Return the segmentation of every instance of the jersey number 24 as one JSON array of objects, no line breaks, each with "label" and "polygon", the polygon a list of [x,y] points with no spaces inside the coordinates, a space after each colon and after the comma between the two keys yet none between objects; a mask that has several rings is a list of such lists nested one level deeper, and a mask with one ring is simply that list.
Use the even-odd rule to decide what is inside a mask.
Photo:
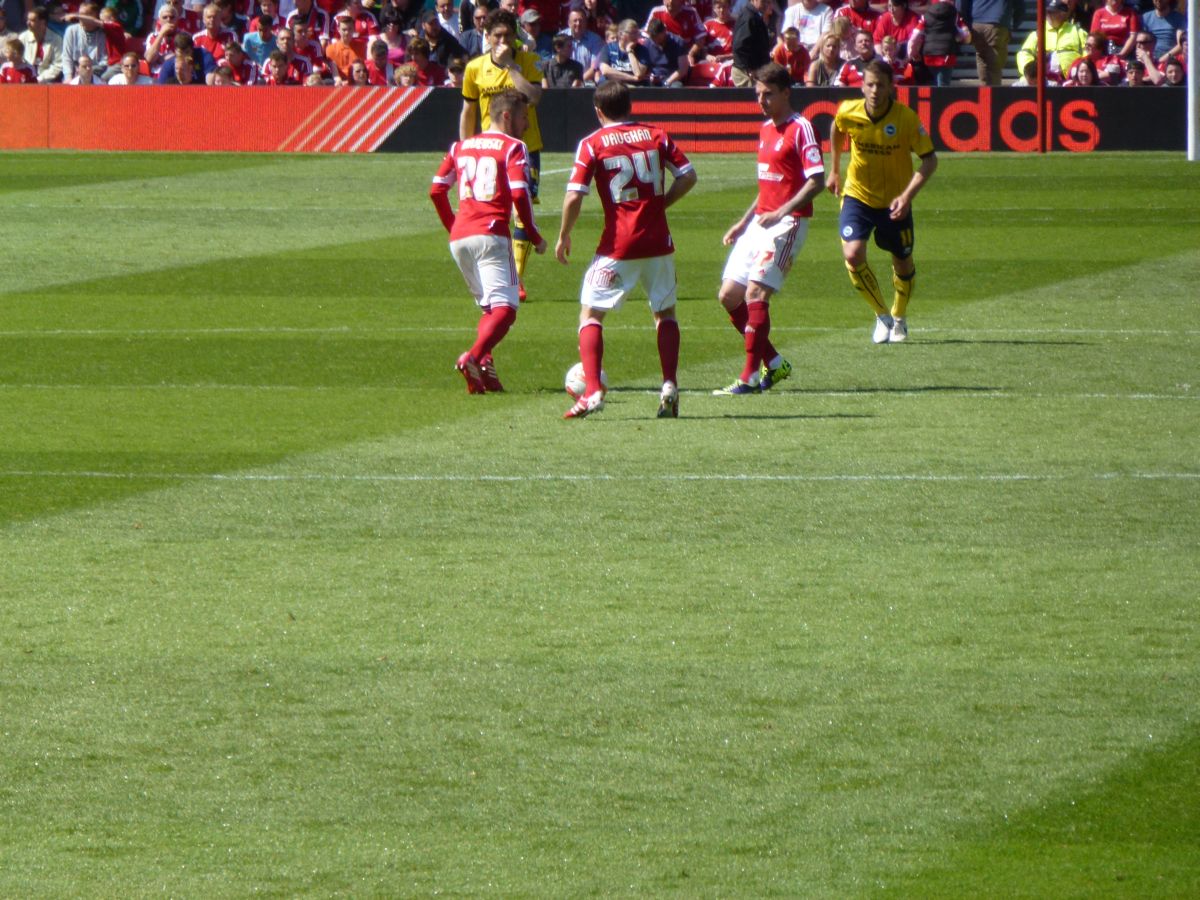
[{"label": "jersey number 24", "polygon": [[609,188],[614,204],[638,199],[641,193],[638,185],[629,186],[634,180],[651,186],[654,195],[663,195],[663,178],[658,149],[647,151],[635,151],[628,156],[610,156],[603,160],[604,168],[614,173],[609,182]]}]

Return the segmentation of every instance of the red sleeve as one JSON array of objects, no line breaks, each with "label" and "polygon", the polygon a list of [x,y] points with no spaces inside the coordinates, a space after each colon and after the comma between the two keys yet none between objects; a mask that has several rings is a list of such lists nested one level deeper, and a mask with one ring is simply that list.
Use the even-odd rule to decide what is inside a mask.
[{"label": "red sleeve", "polygon": [[455,220],[455,215],[449,199],[449,191],[457,178],[457,171],[454,158],[455,143],[446,155],[433,179],[430,190],[430,197],[441,220],[448,233],[452,230]]},{"label": "red sleeve", "polygon": [[507,157],[506,172],[519,223],[525,232],[528,240],[535,244],[539,243],[542,239],[536,227],[530,194],[528,188],[529,176],[529,164],[524,144],[515,142]]}]

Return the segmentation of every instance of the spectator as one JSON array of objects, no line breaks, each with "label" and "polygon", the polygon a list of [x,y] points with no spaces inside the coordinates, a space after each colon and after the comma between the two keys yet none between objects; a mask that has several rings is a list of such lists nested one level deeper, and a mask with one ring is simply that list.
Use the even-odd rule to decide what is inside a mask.
[{"label": "spectator", "polygon": [[[1048,56],[1046,68],[1048,82],[1062,83],[1075,59],[1086,52],[1086,35],[1069,17],[1069,8],[1064,0],[1049,0],[1045,6],[1047,22],[1045,37],[1045,50]],[[1018,69],[1024,73],[1032,63],[1036,71],[1037,35],[1036,29],[1028,35],[1016,57]]]},{"label": "spectator", "polygon": [[649,34],[650,23],[656,20],[662,21],[666,29],[684,45],[686,53],[695,44],[703,44],[707,38],[707,32],[702,23],[701,19],[692,5],[684,0],[665,0],[665,4],[653,8],[646,22],[645,31]]},{"label": "spectator", "polygon": [[336,35],[336,22],[338,18],[347,17],[352,21],[356,37],[362,40],[364,47],[374,38],[381,34],[381,24],[373,12],[364,8],[361,0],[348,0],[346,8],[337,15],[334,20],[334,31]]},{"label": "spectator", "polygon": [[913,80],[913,66],[899,55],[898,43],[895,37],[891,35],[885,35],[880,46],[879,57],[890,65],[894,73],[893,84],[898,85],[910,84]]},{"label": "spectator", "polygon": [[[294,86],[302,83],[295,78],[297,71],[291,64],[286,53],[277,49],[269,55],[266,71],[259,84],[270,86]],[[289,33],[281,30],[280,34]],[[307,79],[307,72],[304,79]]]},{"label": "spectator", "polygon": [[427,41],[421,38],[414,38],[409,44],[407,50],[407,61],[416,68],[416,85],[434,87],[443,85],[446,80],[446,69],[433,60],[430,46]]},{"label": "spectator", "polygon": [[230,79],[233,84],[241,86],[252,86],[258,83],[261,73],[259,66],[247,55],[241,43],[235,40],[229,40],[224,47],[225,53],[224,59],[230,69]]},{"label": "spectator", "polygon": [[880,17],[880,13],[870,7],[868,0],[850,0],[846,5],[838,7],[834,13],[834,18],[849,18],[853,30],[864,30],[873,35],[875,25]]},{"label": "spectator", "polygon": [[1176,56],[1170,56],[1162,65],[1162,79],[1158,86],[1177,87],[1185,87],[1187,76],[1183,60]]},{"label": "spectator", "polygon": [[361,60],[357,60],[351,63],[350,72],[350,84],[354,86],[370,86],[369,75],[365,61]]},{"label": "spectator", "polygon": [[[569,6],[568,12],[578,10],[584,14],[588,30],[600,36],[604,34],[609,26],[614,24],[619,19],[614,5],[608,0],[572,0]],[[640,16],[634,15],[632,10],[629,17],[639,21]]]},{"label": "spectator", "polygon": [[410,37],[416,36],[423,4],[420,0],[386,0],[379,8],[378,15],[381,21],[387,16],[392,15],[396,17],[400,25],[400,30],[409,34]]},{"label": "spectator", "polygon": [[204,30],[200,33],[193,36],[193,44],[212,55],[213,59],[219,61],[224,57],[224,45],[230,40],[236,40],[237,36],[232,32],[222,27],[219,21],[220,15],[220,9],[214,2],[205,6],[203,14]]},{"label": "spectator", "polygon": [[246,34],[243,44],[243,48],[252,61],[259,67],[260,71],[265,71],[266,63],[271,53],[277,49],[276,37],[274,27],[274,18],[265,12],[254,20],[255,28]]},{"label": "spectator", "polygon": [[[877,53],[883,56],[883,39],[888,36],[895,38],[896,56],[898,60],[907,61],[909,43],[916,30],[920,17],[908,8],[908,0],[889,0],[887,12],[877,19],[872,34]],[[972,0],[965,0],[968,4]]]},{"label": "spectator", "polygon": [[233,0],[214,0],[219,12],[218,21],[221,28],[234,34],[239,43],[249,31],[249,18],[237,13]]},{"label": "spectator", "polygon": [[18,34],[8,28],[7,19],[7,12],[2,1],[0,0],[0,42],[6,42],[10,39],[17,38]]},{"label": "spectator", "polygon": [[830,29],[839,41],[839,56],[843,63],[852,59],[856,56],[854,39],[855,33],[849,19],[845,17],[833,17]]},{"label": "spectator", "polygon": [[142,58],[135,52],[129,51],[122,56],[120,63],[120,72],[109,80],[108,84],[122,86],[145,85],[153,84],[153,79],[141,73]]},{"label": "spectator", "polygon": [[811,64],[810,54],[800,41],[798,28],[788,27],[784,31],[772,53],[772,61],[780,65],[789,72],[793,85],[803,86],[807,72]]},{"label": "spectator", "polygon": [[157,76],[164,62],[174,55],[174,40],[178,30],[179,11],[173,6],[165,3],[158,13],[158,25],[147,41],[145,57],[152,75]]},{"label": "spectator", "polygon": [[106,38],[99,19],[99,5],[97,0],[83,0],[77,14],[69,14],[67,18],[74,21],[67,29],[63,41],[64,65],[64,77],[73,84],[78,83],[74,80],[79,58],[86,54],[92,61],[92,75],[100,78],[107,69],[108,50]]},{"label": "spectator", "polygon": [[1174,0],[1154,0],[1153,8],[1142,14],[1141,28],[1153,37],[1151,52],[1156,62],[1161,62],[1171,55],[1180,52],[1186,27],[1186,18],[1174,8]]},{"label": "spectator", "polygon": [[1086,56],[1076,59],[1070,68],[1067,80],[1063,82],[1063,87],[1093,87],[1101,84],[1096,67],[1092,60]]},{"label": "spectator", "polygon": [[732,59],[732,47],[734,19],[732,15],[731,0],[713,0],[713,16],[704,22],[706,37],[704,44],[695,44],[689,52],[689,61],[693,66],[703,58],[718,64]]},{"label": "spectator", "polygon": [[833,10],[827,5],[817,0],[800,0],[800,2],[786,8],[783,18],[783,28],[794,27],[798,30],[800,40],[812,56],[818,55],[817,45],[823,35],[829,30],[833,17]]},{"label": "spectator", "polygon": [[277,50],[283,53],[287,62],[287,82],[296,85],[304,84],[313,70],[311,62],[307,57],[301,55],[296,52],[296,39],[293,30],[285,25],[276,35]]},{"label": "spectator", "polygon": [[94,72],[94,62],[90,56],[83,54],[76,60],[75,69],[75,75],[65,82],[71,85],[97,85],[104,83]]},{"label": "spectator", "polygon": [[162,67],[157,84],[176,85],[205,85],[206,77],[200,66],[196,64],[193,54],[180,49],[177,43],[175,56]]},{"label": "spectator", "polygon": [[1012,31],[1020,26],[1025,16],[1024,0],[960,0],[960,13],[972,33],[972,44],[975,48],[977,75],[982,85],[1000,86],[1009,51],[1008,47]]},{"label": "spectator", "polygon": [[252,19],[247,30],[247,34],[260,31],[260,23],[265,18],[270,25],[270,31],[273,36],[284,25],[285,19],[281,16],[278,0],[259,0],[260,8],[260,14]]},{"label": "spectator", "polygon": [[365,60],[366,52],[366,41],[355,33],[353,20],[348,16],[341,16],[336,19],[338,30],[338,37],[327,46],[326,57],[333,68],[335,84],[345,84],[350,82],[350,66],[356,60]]},{"label": "spectator", "polygon": [[569,36],[572,41],[571,55],[583,68],[585,82],[595,81],[599,77],[602,62],[607,58],[607,46],[617,41],[605,43],[597,34],[588,30],[586,14],[579,10],[572,10],[568,16],[567,30],[563,33]]},{"label": "spectator", "polygon": [[462,31],[461,20],[452,0],[435,0],[435,10],[442,29],[458,40]]},{"label": "spectator", "polygon": [[544,65],[542,84],[543,88],[563,88],[580,87],[584,85],[582,65],[571,57],[571,38],[566,35],[560,34],[553,37],[554,56]]},{"label": "spectator", "polygon": [[1149,85],[1155,84],[1146,77],[1147,69],[1143,62],[1139,59],[1132,59],[1127,65],[1125,86],[1132,87],[1137,87]]},{"label": "spectator", "polygon": [[[412,37],[400,29],[399,19],[392,15],[388,15],[382,20],[380,37],[388,46],[388,62],[394,67],[406,61],[407,57],[407,44]],[[367,46],[369,47],[374,41],[368,39]]]},{"label": "spectator", "polygon": [[0,66],[0,84],[36,84],[38,79],[37,71],[25,61],[25,46],[18,36],[11,36],[3,41],[3,51],[4,61]]},{"label": "spectator", "polygon": [[618,33],[617,40],[607,45],[605,57],[600,65],[600,72],[604,79],[617,81],[632,85],[647,83],[649,78],[649,59],[644,48],[639,42],[640,30],[635,20],[627,19],[618,24]]},{"label": "spectator", "polygon": [[817,58],[811,63],[805,78],[805,86],[816,87],[834,86],[843,62],[840,56],[841,41],[835,33],[829,31],[818,40],[817,49]]},{"label": "spectator", "polygon": [[1096,31],[1089,35],[1085,43],[1086,55],[1093,64],[1100,84],[1110,86],[1119,85],[1125,80],[1126,64],[1114,42],[1107,39],[1104,33]]},{"label": "spectator", "polygon": [[106,7],[112,11],[116,20],[121,27],[124,33],[131,35],[141,34],[143,27],[144,8],[140,0],[107,0]]},{"label": "spectator", "polygon": [[36,69],[38,83],[54,83],[62,77],[63,61],[63,47],[62,38],[48,28],[49,16],[45,6],[34,6],[26,15],[27,30],[19,35],[25,49],[24,56],[26,61]]},{"label": "spectator", "polygon": [[1115,55],[1125,59],[1133,53],[1135,36],[1141,27],[1140,18],[1136,10],[1126,5],[1124,0],[1106,0],[1105,6],[1096,10],[1093,15],[1090,32],[1094,34],[1098,32],[1102,33],[1108,41],[1107,55]]},{"label": "spectator", "polygon": [[732,53],[733,57],[732,80],[736,87],[750,87],[753,82],[752,73],[770,61],[772,43],[768,23],[776,13],[775,0],[746,0],[746,4],[735,21]]},{"label": "spectator", "polygon": [[453,58],[450,62],[446,69],[447,75],[445,86],[461,90],[465,81],[465,69],[469,60],[464,56]]},{"label": "spectator", "polygon": [[[439,68],[443,81],[445,76],[445,67],[451,58],[459,57],[465,55],[466,51],[453,36],[442,28],[437,13],[431,10],[423,14],[421,20],[422,35],[425,43],[429,49],[429,59]],[[411,59],[411,41],[408,50]]]},{"label": "spectator", "polygon": [[654,86],[675,87],[682,87],[686,80],[689,66],[687,50],[682,41],[669,31],[662,19],[650,18],[647,28],[647,38],[643,45],[649,62],[649,84]]},{"label": "spectator", "polygon": [[539,60],[539,67],[544,67],[545,63],[554,55],[552,35],[544,33],[542,29],[542,15],[536,8],[530,7],[521,16],[519,21],[523,31],[522,39],[526,50],[536,54]]},{"label": "spectator", "polygon": [[419,73],[416,65],[412,62],[406,62],[394,68],[393,77],[393,84],[398,87],[416,87],[419,83]]},{"label": "spectator", "polygon": [[387,43],[381,39],[375,39],[369,46],[369,56],[367,60],[367,65],[369,80],[372,85],[385,86],[393,84],[394,66],[391,62]]},{"label": "spectator", "polygon": [[[483,28],[488,12],[487,6],[479,5],[473,8],[472,17],[472,27],[461,32],[459,40],[469,58],[473,58],[480,55],[484,52],[484,43]],[[463,6],[468,5],[468,0],[464,0]]]},{"label": "spectator", "polygon": [[949,86],[952,81],[959,43],[971,44],[972,34],[957,11],[952,0],[936,0],[927,6],[918,24],[912,40],[910,55],[921,60],[925,70],[931,75],[935,86]]},{"label": "spectator", "polygon": [[[331,36],[329,18],[325,11],[315,5],[314,0],[296,0],[295,9],[285,18],[285,24],[295,32],[296,23],[304,24],[310,39],[322,44],[326,42]],[[295,53],[304,54],[303,46],[298,46]]]},{"label": "spectator", "polygon": [[840,70],[835,82],[835,86],[861,88],[865,71],[868,64],[877,57],[871,33],[865,30],[858,30],[855,39],[855,46],[856,54],[855,58],[845,63]]},{"label": "spectator", "polygon": [[214,71],[208,78],[208,84],[211,86],[234,86],[233,75],[231,67],[223,57]]}]

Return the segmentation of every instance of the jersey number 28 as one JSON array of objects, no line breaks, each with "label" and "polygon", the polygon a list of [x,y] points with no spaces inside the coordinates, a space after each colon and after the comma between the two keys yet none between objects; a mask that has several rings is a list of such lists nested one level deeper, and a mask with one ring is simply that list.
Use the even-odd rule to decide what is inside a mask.
[{"label": "jersey number 28", "polygon": [[464,156],[457,160],[459,171],[459,192],[460,200],[474,199],[485,202],[493,199],[496,195],[497,179],[497,161],[492,157],[485,156],[479,158]]}]

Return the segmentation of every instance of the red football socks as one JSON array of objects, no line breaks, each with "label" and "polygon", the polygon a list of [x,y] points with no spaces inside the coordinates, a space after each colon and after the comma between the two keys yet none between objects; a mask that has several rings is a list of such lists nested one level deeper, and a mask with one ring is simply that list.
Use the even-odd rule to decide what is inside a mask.
[{"label": "red football socks", "polygon": [[677,320],[673,319],[661,319],[657,324],[657,344],[662,372],[663,380],[677,383],[677,373],[680,343],[680,332]]}]

